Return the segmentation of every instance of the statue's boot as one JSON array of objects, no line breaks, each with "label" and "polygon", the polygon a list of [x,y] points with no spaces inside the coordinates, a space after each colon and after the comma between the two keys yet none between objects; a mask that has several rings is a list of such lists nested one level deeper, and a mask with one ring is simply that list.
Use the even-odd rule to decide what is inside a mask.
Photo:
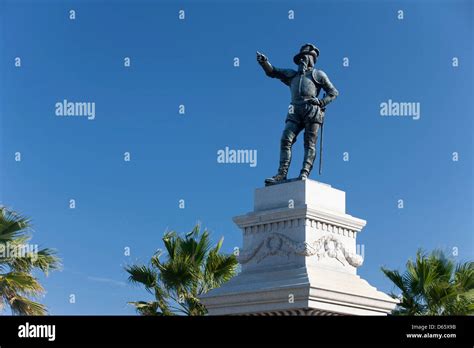
[{"label": "statue's boot", "polygon": [[288,172],[279,170],[278,174],[269,178],[265,179],[265,183],[268,184],[275,184],[279,182],[283,181],[287,179],[287,173]]},{"label": "statue's boot", "polygon": [[291,161],[291,145],[296,141],[296,136],[294,132],[288,131],[286,127],[282,136],[280,150],[280,159],[279,166],[277,174],[269,178],[265,179],[265,183],[269,185],[278,183],[287,180],[287,174]]},{"label": "statue's boot", "polygon": [[313,166],[313,164],[315,157],[315,147],[311,145],[312,144],[308,142],[314,138],[309,136],[309,135],[310,134],[305,132],[305,150],[304,157],[303,166],[300,172],[298,179],[302,180],[306,180],[309,176]]},{"label": "statue's boot", "polygon": [[308,178],[309,174],[309,172],[307,170],[303,169],[303,171],[302,169],[298,178],[300,180],[306,180]]}]

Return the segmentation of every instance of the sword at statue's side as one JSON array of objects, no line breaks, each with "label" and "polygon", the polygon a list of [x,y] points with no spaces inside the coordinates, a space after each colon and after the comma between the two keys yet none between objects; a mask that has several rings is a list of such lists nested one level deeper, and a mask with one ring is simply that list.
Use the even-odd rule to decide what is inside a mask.
[{"label": "sword at statue's side", "polygon": [[[319,166],[319,175],[323,174],[322,173],[322,163],[323,145],[323,129],[325,112],[325,108],[321,108],[322,113],[323,111],[323,116],[321,119],[321,126],[320,145],[320,149]],[[324,94],[323,98],[327,95],[325,94]]]}]

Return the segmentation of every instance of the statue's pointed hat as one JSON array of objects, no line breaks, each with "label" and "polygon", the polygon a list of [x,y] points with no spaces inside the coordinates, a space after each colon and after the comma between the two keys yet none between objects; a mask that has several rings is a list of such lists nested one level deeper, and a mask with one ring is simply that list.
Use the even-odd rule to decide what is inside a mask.
[{"label": "statue's pointed hat", "polygon": [[301,48],[299,53],[295,55],[293,59],[294,63],[298,65],[300,60],[302,56],[309,54],[313,56],[315,59],[320,56],[319,55],[320,52],[318,48],[314,45],[310,43],[305,43]]}]

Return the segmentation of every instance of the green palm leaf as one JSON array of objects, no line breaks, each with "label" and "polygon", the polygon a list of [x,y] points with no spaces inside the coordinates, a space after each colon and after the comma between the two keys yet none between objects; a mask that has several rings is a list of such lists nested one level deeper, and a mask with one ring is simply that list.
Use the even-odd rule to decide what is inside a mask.
[{"label": "green palm leaf", "polygon": [[0,213],[0,312],[9,306],[13,314],[24,315],[41,315],[48,314],[45,306],[34,301],[30,298],[37,298],[45,291],[37,279],[30,274],[37,269],[48,275],[49,271],[59,269],[61,266],[60,261],[54,250],[46,248],[39,250],[30,249],[28,244],[31,238],[30,233],[32,231],[30,219],[1,205]]},{"label": "green palm leaf", "polygon": [[393,314],[398,315],[465,315],[474,314],[474,270],[472,261],[455,265],[454,261],[448,258],[440,250],[435,250],[428,255],[419,250],[414,261],[409,260],[403,274],[398,271],[382,268],[382,272],[391,280],[394,285],[402,291],[400,302]]},{"label": "green palm leaf", "polygon": [[132,265],[130,266],[126,266],[125,269],[129,274],[128,280],[133,283],[139,283],[144,285],[148,289],[154,288],[156,284],[157,280],[157,272],[152,269],[144,265]]},{"label": "green palm leaf", "polygon": [[200,225],[196,225],[193,229],[182,237],[173,231],[165,233],[163,240],[167,253],[167,257],[160,252],[155,253],[151,258],[150,267],[134,265],[126,267],[126,271],[130,274],[129,281],[143,284],[155,297],[154,301],[147,301],[131,302],[135,307],[138,313],[142,315],[174,315],[178,314],[193,315],[205,315],[207,311],[200,301],[198,296],[218,286],[235,276],[237,264],[235,255],[226,255],[219,253],[223,242],[222,238],[213,248],[208,230],[201,230]]}]

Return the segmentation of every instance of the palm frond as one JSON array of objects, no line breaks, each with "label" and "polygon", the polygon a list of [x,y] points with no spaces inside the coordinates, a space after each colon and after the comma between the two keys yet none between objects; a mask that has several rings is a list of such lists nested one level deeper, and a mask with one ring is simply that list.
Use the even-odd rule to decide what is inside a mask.
[{"label": "palm frond", "polygon": [[221,285],[235,275],[237,260],[234,255],[224,255],[219,253],[223,242],[222,238],[215,247],[211,246],[210,236],[207,230],[202,231],[198,224],[188,233],[183,238],[173,231],[165,233],[163,240],[168,256],[165,261],[160,259],[161,253],[157,252],[151,257],[150,264],[152,268],[137,265],[126,267],[126,271],[131,275],[128,280],[146,284],[148,290],[155,296],[155,301],[148,302],[144,301],[130,302],[136,307],[138,312],[143,315],[157,315],[148,313],[160,313],[164,315],[180,314],[191,315],[204,315],[208,312],[199,299],[199,295]]},{"label": "palm frond", "polygon": [[13,315],[30,315],[34,316],[41,315],[46,315],[48,312],[45,306],[41,304],[22,296],[17,295],[12,297],[9,302],[11,310]]},{"label": "palm frond", "polygon": [[400,315],[467,315],[473,312],[473,295],[470,291],[473,287],[474,279],[473,262],[455,265],[454,261],[450,259],[440,250],[435,250],[428,255],[422,251],[418,249],[415,261],[409,260],[406,264],[406,271],[402,273],[382,268],[383,273],[402,291],[401,300],[393,314]]},{"label": "palm frond", "polygon": [[466,262],[464,263],[459,263],[456,267],[454,274],[454,280],[453,278],[454,283],[460,291],[469,291],[474,289],[474,262]]},{"label": "palm frond", "polygon": [[172,232],[167,232],[162,239],[169,256],[170,259],[174,258],[179,247],[179,244],[181,240],[174,231],[170,231]]},{"label": "palm frond", "polygon": [[0,241],[9,241],[19,237],[27,233],[27,230],[31,228],[30,224],[32,220],[3,206],[0,206]]},{"label": "palm frond", "polygon": [[45,291],[36,278],[31,275],[31,274],[23,272],[10,272],[5,274],[0,274],[0,293],[16,293],[33,296],[38,296]]},{"label": "palm frond", "polygon": [[163,316],[164,314],[159,310],[160,308],[158,303],[154,301],[147,302],[145,301],[138,301],[136,302],[128,302],[128,304],[133,305],[138,313],[141,315],[152,316]]},{"label": "palm frond", "polygon": [[204,278],[206,283],[203,288],[203,292],[207,292],[211,289],[221,286],[225,282],[229,280],[234,276],[235,276],[238,263],[236,256],[232,254],[228,255],[219,254],[213,250],[209,255],[206,261],[205,269],[204,274]]},{"label": "palm frond", "polygon": [[128,277],[129,282],[137,284],[141,284],[145,286],[145,288],[149,290],[155,286],[157,282],[157,276],[158,278],[157,272],[150,268],[144,265],[130,265],[125,267],[125,271],[129,273],[129,279]]}]

